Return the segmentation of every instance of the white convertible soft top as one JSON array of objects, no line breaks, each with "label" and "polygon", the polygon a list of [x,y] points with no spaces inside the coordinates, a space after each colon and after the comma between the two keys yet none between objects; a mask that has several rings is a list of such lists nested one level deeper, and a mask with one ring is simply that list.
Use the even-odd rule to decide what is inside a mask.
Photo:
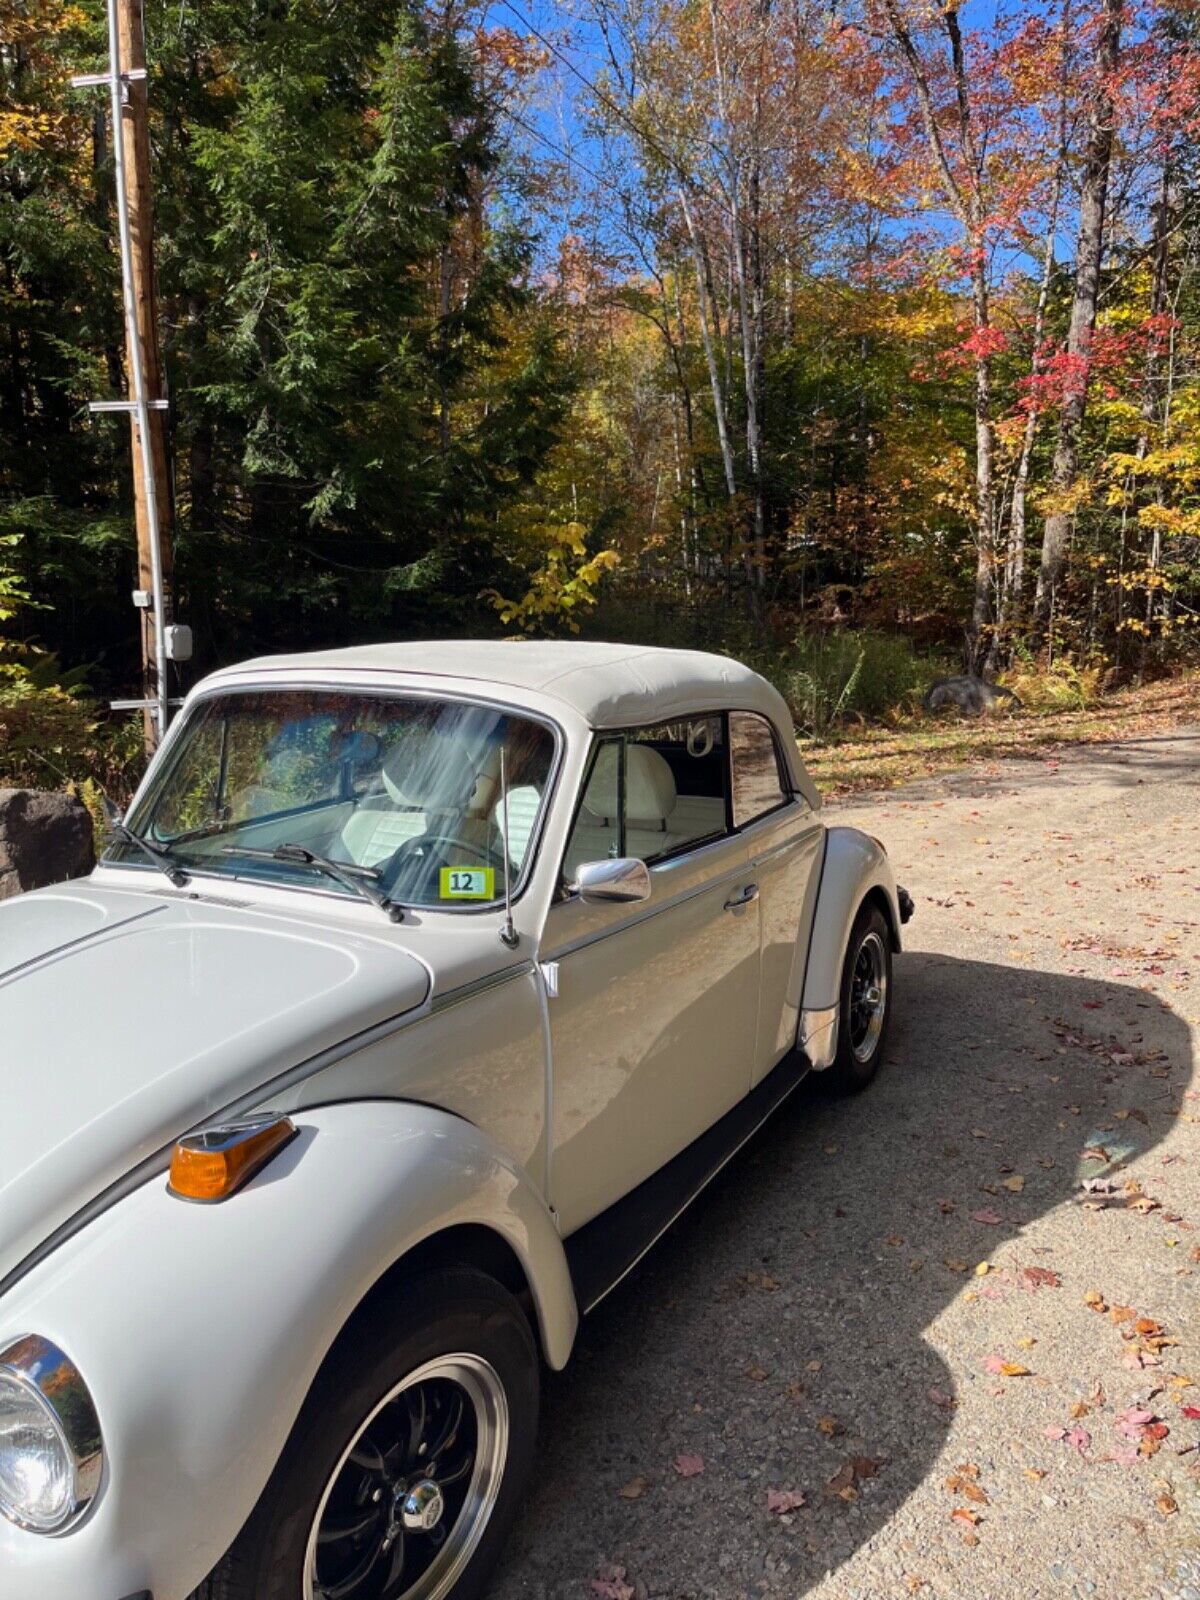
[{"label": "white convertible soft top", "polygon": [[259,658],[216,673],[207,682],[259,673],[395,673],[427,680],[441,677],[504,685],[565,703],[595,729],[620,728],[731,709],[757,710],[776,725],[797,787],[806,793],[812,785],[799,761],[791,715],[783,698],[763,677],[731,658],[698,651],[579,641],[443,640],[371,645],[340,650]]}]

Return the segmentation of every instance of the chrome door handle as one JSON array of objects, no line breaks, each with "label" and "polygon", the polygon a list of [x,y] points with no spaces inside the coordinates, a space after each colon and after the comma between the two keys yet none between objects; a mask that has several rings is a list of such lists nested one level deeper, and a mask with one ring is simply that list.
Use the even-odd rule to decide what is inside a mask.
[{"label": "chrome door handle", "polygon": [[757,884],[751,883],[743,888],[740,894],[726,901],[723,909],[734,910],[753,902],[758,897],[759,889]]}]

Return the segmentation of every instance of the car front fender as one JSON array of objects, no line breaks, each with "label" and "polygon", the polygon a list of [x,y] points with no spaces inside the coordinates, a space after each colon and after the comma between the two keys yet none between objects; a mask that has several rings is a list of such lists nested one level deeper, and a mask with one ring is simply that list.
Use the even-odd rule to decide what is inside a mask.
[{"label": "car front fender", "polygon": [[333,1104],[296,1114],[299,1134],[245,1189],[220,1205],[196,1205],[171,1196],[161,1174],[122,1198],[40,1264],[0,1301],[0,1347],[29,1332],[45,1336],[67,1351],[92,1392],[103,1431],[106,1459],[103,1483],[92,1510],[77,1528],[59,1538],[38,1537],[0,1519],[0,1600],[118,1600],[147,1591],[157,1600],[185,1600],[230,1546],[264,1487],[318,1369],[352,1314],[380,1278],[408,1252],[450,1226],[483,1226],[502,1236],[520,1261],[531,1289],[546,1358],[554,1368],[566,1363],[577,1326],[577,1307],[562,1246],[550,1212],[525,1176],[476,1127],[444,1111],[404,1101]]},{"label": "car front fender", "polygon": [[827,829],[825,854],[806,967],[798,1043],[817,1071],[831,1065],[836,1051],[840,981],[853,922],[865,900],[873,894],[880,899],[890,925],[894,950],[900,950],[901,915],[895,876],[885,850],[875,839],[855,828],[840,826]]}]

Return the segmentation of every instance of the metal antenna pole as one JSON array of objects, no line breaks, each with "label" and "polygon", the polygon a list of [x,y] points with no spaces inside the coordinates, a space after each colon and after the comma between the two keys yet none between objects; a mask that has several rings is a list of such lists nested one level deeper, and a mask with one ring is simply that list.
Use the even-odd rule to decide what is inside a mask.
[{"label": "metal antenna pole", "polygon": [[91,411],[130,411],[135,423],[140,461],[147,541],[149,548],[155,671],[154,698],[149,702],[159,743],[165,733],[169,717],[165,599],[160,511],[149,412],[167,410],[166,400],[148,398],[145,357],[135,294],[134,246],[131,228],[123,119],[127,83],[147,77],[144,66],[123,73],[121,56],[119,0],[106,0],[110,63],[108,74],[91,74],[71,79],[73,86],[83,88],[106,84],[109,89],[112,125],[112,143],[129,375],[132,389],[132,401],[92,402]]},{"label": "metal antenna pole", "polygon": [[513,924],[512,911],[509,827],[508,791],[505,748],[502,743],[500,750],[500,771],[503,837],[505,922],[500,934],[501,941],[509,948],[515,948],[520,941]]}]

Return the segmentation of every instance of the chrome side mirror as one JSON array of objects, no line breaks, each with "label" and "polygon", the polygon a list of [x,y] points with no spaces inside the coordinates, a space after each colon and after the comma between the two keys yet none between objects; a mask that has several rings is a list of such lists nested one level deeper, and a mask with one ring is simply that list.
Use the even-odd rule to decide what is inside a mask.
[{"label": "chrome side mirror", "polygon": [[631,903],[649,900],[651,893],[651,879],[646,863],[637,858],[608,858],[583,864],[579,867],[575,887],[584,903]]}]

